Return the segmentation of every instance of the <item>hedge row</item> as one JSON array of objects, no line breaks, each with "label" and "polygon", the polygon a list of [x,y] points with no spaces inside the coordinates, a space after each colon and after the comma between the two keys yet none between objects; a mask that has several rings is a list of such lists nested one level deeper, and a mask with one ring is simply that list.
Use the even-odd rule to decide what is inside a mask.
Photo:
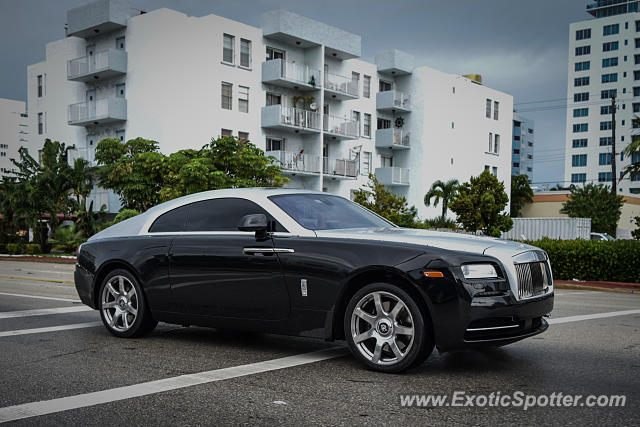
[{"label": "hedge row", "polygon": [[554,279],[567,280],[577,279],[582,280],[640,283],[640,241],[628,240],[605,241],[579,240],[562,240],[542,239],[542,240],[526,242],[544,250],[548,253],[551,263]]},{"label": "hedge row", "polygon": [[0,243],[0,253],[5,254],[29,254],[27,255],[41,254],[42,252],[40,244],[34,244],[12,243]]}]

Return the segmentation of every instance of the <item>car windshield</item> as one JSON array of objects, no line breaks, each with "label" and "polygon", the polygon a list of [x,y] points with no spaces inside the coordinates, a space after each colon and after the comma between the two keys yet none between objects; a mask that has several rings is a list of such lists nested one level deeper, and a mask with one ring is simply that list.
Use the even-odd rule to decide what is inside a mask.
[{"label": "car windshield", "polygon": [[284,211],[303,227],[312,230],[320,230],[362,228],[395,227],[393,224],[372,213],[358,205],[341,197],[321,194],[288,194],[272,196],[268,198]]}]

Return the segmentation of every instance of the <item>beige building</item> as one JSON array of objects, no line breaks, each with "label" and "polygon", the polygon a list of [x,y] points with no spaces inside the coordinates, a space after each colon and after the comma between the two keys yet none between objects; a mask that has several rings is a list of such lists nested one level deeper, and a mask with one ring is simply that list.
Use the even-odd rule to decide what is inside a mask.
[{"label": "beige building", "polygon": [[[560,213],[563,203],[568,200],[570,191],[555,191],[553,192],[538,192],[534,194],[533,203],[529,203],[524,206],[521,212],[522,217],[536,218],[551,217],[567,217],[568,215]],[[632,239],[631,231],[636,229],[634,218],[640,215],[640,197],[630,196],[623,196],[624,200],[622,211],[617,230],[617,237],[623,239]]]}]

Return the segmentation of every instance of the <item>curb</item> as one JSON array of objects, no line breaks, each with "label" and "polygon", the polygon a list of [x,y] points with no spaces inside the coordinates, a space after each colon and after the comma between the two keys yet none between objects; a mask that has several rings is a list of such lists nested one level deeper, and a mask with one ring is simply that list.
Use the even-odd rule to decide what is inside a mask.
[{"label": "curb", "polygon": [[560,289],[584,290],[605,292],[624,293],[640,294],[640,284],[634,283],[609,282],[589,281],[572,281],[558,280],[554,282],[554,288]]},{"label": "curb", "polygon": [[76,257],[50,257],[42,256],[20,255],[6,255],[2,254],[4,255],[0,255],[0,260],[21,261],[38,262],[49,263],[72,264],[76,263]]}]

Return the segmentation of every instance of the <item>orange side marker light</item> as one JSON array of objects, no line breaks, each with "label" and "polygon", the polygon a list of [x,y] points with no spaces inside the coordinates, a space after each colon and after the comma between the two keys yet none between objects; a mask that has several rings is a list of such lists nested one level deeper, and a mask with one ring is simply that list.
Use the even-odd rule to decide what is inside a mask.
[{"label": "orange side marker light", "polygon": [[440,278],[444,277],[443,273],[439,271],[426,271],[423,273],[425,277],[432,278]]}]

